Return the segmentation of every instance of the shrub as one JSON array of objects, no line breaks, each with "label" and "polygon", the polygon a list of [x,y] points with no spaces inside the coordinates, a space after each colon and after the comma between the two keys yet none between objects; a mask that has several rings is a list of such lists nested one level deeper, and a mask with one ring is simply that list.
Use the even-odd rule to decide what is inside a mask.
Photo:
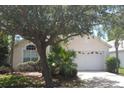
[{"label": "shrub", "polygon": [[110,56],[106,58],[107,71],[110,72],[115,73],[117,70],[117,63],[119,62],[120,63],[119,59],[115,58],[117,57],[112,57]]},{"label": "shrub", "polygon": [[73,63],[72,62],[76,55],[76,53],[74,51],[66,50],[60,46],[58,45],[57,45],[53,47],[52,46],[50,52],[48,56],[48,63],[50,67],[52,74],[53,75],[59,75],[57,74],[61,75],[66,78],[70,78],[76,76],[77,70],[76,69],[76,65]]},{"label": "shrub", "polygon": [[33,62],[32,61],[28,62],[22,63],[17,66],[17,70],[23,72],[37,72],[35,71],[41,72],[41,67],[40,62]]},{"label": "shrub", "polygon": [[53,75],[58,75],[60,72],[60,68],[59,64],[57,64],[53,62],[52,61],[50,65],[49,63],[50,70],[52,75],[55,76]]},{"label": "shrub", "polygon": [[73,63],[67,62],[65,62],[61,65],[60,70],[60,74],[63,78],[68,79],[76,77],[77,73],[76,65],[77,67],[77,65]]},{"label": "shrub", "polygon": [[23,76],[9,75],[0,75],[0,87],[3,88],[18,88],[31,87],[41,87],[41,82],[39,82],[35,81],[30,78],[25,77]]},{"label": "shrub", "polygon": [[0,74],[10,73],[8,72],[10,72],[10,68],[5,66],[1,66],[0,69]]},{"label": "shrub", "polygon": [[8,40],[9,42],[7,34],[3,32],[0,32],[0,66],[9,66],[9,64],[7,62],[8,57],[9,47],[8,48],[9,43]]}]

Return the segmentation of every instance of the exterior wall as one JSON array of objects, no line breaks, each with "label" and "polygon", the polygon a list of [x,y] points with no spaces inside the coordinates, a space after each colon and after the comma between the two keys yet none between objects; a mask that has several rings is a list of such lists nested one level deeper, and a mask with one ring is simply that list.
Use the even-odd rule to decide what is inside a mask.
[{"label": "exterior wall", "polygon": [[26,45],[31,42],[27,41],[29,40],[25,40],[20,43],[16,45],[15,45],[14,49],[13,60],[13,66],[15,70],[16,68],[16,67],[18,64],[23,62],[23,50],[25,46]]},{"label": "exterior wall", "polygon": [[[88,37],[82,37],[84,38],[78,37],[76,37],[70,41],[67,46],[68,49],[73,50],[77,52],[77,56],[74,61],[74,64],[75,62],[78,66],[77,68],[80,72],[80,70],[87,71],[94,71],[98,70],[96,71],[100,70],[98,71],[102,70],[102,71],[106,69],[106,66],[105,61],[106,57],[109,53],[108,52],[109,47],[106,45],[105,45],[101,42],[91,37],[90,38],[89,40]],[[96,52],[96,51],[102,54],[98,54],[92,53],[94,54],[89,54],[87,53],[95,52]],[[82,53],[84,54],[79,54],[78,51],[84,52]]]},{"label": "exterior wall", "polygon": [[70,49],[74,49],[78,51],[79,50],[83,50],[83,51],[87,50],[85,51],[90,50],[101,50],[99,51],[109,49],[109,47],[108,47],[101,42],[97,40],[96,39],[91,37],[90,36],[89,40],[87,36],[83,37],[78,36],[76,37],[75,37],[71,40],[69,41],[67,47]]},{"label": "exterior wall", "polygon": [[76,63],[78,67],[77,69],[80,71],[104,71],[106,69],[105,60],[105,56],[103,55],[95,54],[83,55],[79,54],[78,56],[77,54],[76,60],[75,58],[74,63]]},{"label": "exterior wall", "polygon": [[[109,54],[108,51],[109,47],[107,45],[100,41],[95,38],[90,37],[90,38],[89,40],[87,36],[86,36],[82,38],[83,37],[76,36],[78,37],[75,37],[71,40],[69,41],[65,47],[66,49],[73,50],[77,53],[77,57],[74,60],[74,64],[75,62],[78,66],[77,69],[80,70],[91,70],[89,71],[93,70],[97,70],[98,71],[107,69],[106,68],[105,59],[108,54]],[[15,69],[16,67],[19,63],[23,62],[23,50],[27,44],[28,45],[30,43],[32,43],[27,40],[24,40],[24,41],[16,45],[14,49],[14,56],[13,65]],[[85,52],[85,54],[81,54],[77,52],[80,52],[78,51]],[[94,54],[88,54],[88,52],[94,52]],[[100,53],[102,54],[95,54],[96,51]],[[49,46],[47,49],[47,54],[49,50]]]},{"label": "exterior wall", "polygon": [[[120,63],[120,67],[124,68],[124,51],[119,51],[119,55]],[[112,56],[116,56],[115,52],[110,52],[111,57]]]},{"label": "exterior wall", "polygon": [[[17,44],[15,45],[14,49],[13,62],[13,66],[16,71],[16,69],[17,65],[21,63],[23,63],[23,51],[27,45],[32,44],[33,44],[33,43],[27,40],[23,40],[21,41]],[[47,47],[47,54],[49,51],[49,47]],[[40,60],[40,56],[38,56],[38,60]]]}]

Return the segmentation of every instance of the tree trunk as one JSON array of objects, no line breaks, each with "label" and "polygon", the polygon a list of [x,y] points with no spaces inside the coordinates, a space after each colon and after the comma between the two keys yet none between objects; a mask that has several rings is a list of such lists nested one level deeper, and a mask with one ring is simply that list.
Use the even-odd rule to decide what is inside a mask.
[{"label": "tree trunk", "polygon": [[46,46],[41,45],[43,46],[41,46],[37,45],[37,48],[40,58],[41,65],[42,69],[42,73],[46,84],[46,87],[53,87],[53,85],[51,73],[47,62],[46,51]]},{"label": "tree trunk", "polygon": [[13,53],[15,40],[15,35],[13,33],[12,38],[11,46],[10,57],[10,63],[11,71],[11,75],[13,72]]},{"label": "tree trunk", "polygon": [[115,44],[116,56],[117,62],[117,66],[116,73],[118,74],[119,73],[118,68],[119,70],[119,62],[118,61],[119,57],[118,54],[119,56],[118,51],[119,44],[117,40],[116,39]]}]

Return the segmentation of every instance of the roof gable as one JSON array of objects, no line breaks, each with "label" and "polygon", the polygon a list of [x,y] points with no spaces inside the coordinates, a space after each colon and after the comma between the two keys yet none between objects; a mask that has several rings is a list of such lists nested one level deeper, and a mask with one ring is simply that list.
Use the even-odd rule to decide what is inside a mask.
[{"label": "roof gable", "polygon": [[94,36],[95,37],[91,36],[86,36],[86,35],[82,37],[81,36],[77,36],[73,37],[73,39],[69,41],[67,47],[71,49],[82,50],[94,50],[109,49],[111,46],[109,44],[102,40]]},{"label": "roof gable", "polygon": [[[70,44],[68,43],[72,42],[74,43],[70,45],[70,47],[77,46],[75,47],[79,46],[83,46],[84,49],[88,49],[88,46],[90,50],[90,47],[95,48],[93,49],[97,48],[95,49],[104,48],[109,48],[112,46],[110,45],[106,42],[95,36],[86,36],[86,35],[82,37],[80,36],[76,36],[71,38],[73,39],[69,40],[70,41],[66,44]],[[23,40],[20,41],[15,44],[15,47],[22,45],[26,45],[30,43],[31,43],[31,41],[23,39]]]}]

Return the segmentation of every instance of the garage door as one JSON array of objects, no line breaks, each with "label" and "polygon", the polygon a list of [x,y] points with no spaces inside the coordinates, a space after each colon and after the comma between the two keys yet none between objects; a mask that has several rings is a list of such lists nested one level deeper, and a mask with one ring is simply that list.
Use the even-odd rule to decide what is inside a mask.
[{"label": "garage door", "polygon": [[105,59],[104,52],[102,51],[98,52],[96,52],[92,53],[94,52],[90,53],[88,52],[89,53],[85,53],[81,54],[83,53],[77,54],[77,56],[74,62],[78,65],[77,66],[78,71],[101,71],[105,70]]}]

